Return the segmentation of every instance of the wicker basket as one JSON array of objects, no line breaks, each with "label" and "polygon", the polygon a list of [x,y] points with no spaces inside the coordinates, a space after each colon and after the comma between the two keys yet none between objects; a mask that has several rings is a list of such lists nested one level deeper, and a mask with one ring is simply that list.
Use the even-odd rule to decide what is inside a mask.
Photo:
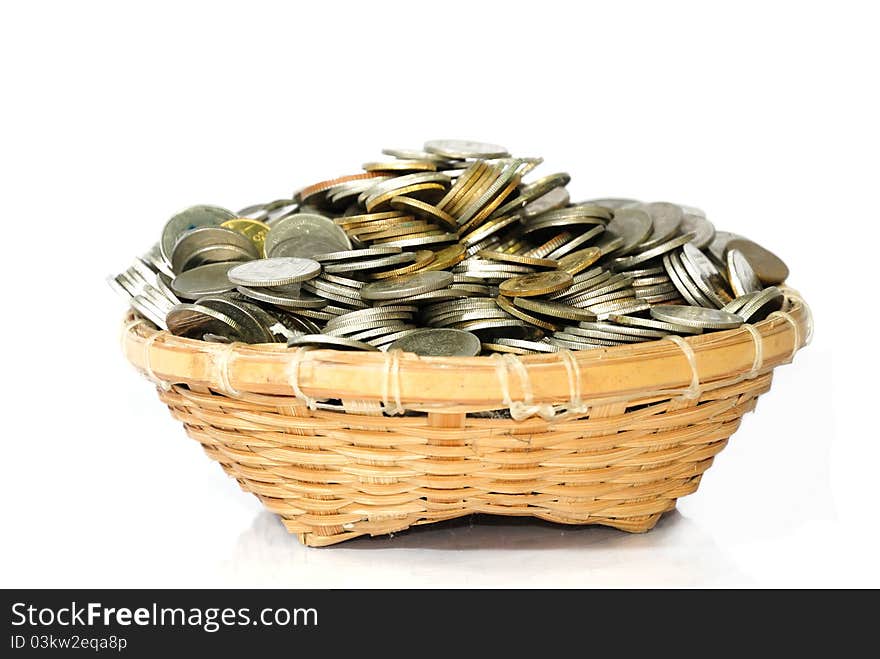
[{"label": "wicker basket", "polygon": [[681,497],[695,492],[703,474],[760,395],[769,390],[774,366],[789,362],[813,331],[808,306],[789,288],[784,309],[762,322],[735,330],[609,348],[522,357],[428,358],[411,354],[289,349],[282,345],[214,344],[161,333],[146,321],[129,316],[123,328],[122,347],[129,361],[159,385],[160,398],[187,430],[243,489],[253,493],[309,546],[329,545],[367,534],[378,535],[474,513],[531,516],[566,524],[602,524],[633,532],[648,531]]}]

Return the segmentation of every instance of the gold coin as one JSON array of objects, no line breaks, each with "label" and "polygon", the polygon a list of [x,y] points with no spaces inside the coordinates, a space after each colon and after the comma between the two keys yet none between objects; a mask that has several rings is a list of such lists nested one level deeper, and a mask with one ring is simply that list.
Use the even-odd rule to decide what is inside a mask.
[{"label": "gold coin", "polygon": [[507,216],[490,220],[468,233],[462,232],[462,242],[467,246],[473,245],[485,239],[508,226],[516,223],[520,220],[515,216]]},{"label": "gold coin", "polygon": [[560,269],[572,275],[575,275],[589,267],[601,258],[602,254],[602,250],[597,247],[590,247],[573,252],[559,259],[559,265]]},{"label": "gold coin", "polygon": [[415,252],[416,261],[398,268],[376,272],[368,273],[369,278],[377,280],[396,277],[411,274],[425,269],[436,260],[435,253],[430,250],[419,250]]},{"label": "gold coin", "polygon": [[480,226],[510,194],[514,190],[518,187],[522,177],[517,173],[504,189],[489,203],[461,228],[463,231],[467,231],[474,227]]},{"label": "gold coin", "polygon": [[554,251],[567,243],[572,237],[570,233],[566,231],[563,231],[541,245],[533,248],[525,253],[526,255],[538,258],[543,258]]},{"label": "gold coin", "polygon": [[487,342],[481,343],[482,351],[486,352],[491,351],[501,353],[508,353],[518,355],[526,355],[532,352],[526,349],[513,346],[509,346],[501,344]]},{"label": "gold coin", "polygon": [[[452,235],[432,224],[433,228],[429,230],[422,230],[394,236],[387,236],[379,239],[373,238],[370,240],[377,245],[380,245],[388,243],[394,243],[402,239],[416,239],[441,235]],[[429,229],[426,227],[422,229]]]},{"label": "gold coin", "polygon": [[448,212],[450,208],[458,199],[473,183],[475,179],[482,175],[488,166],[484,161],[480,160],[468,167],[456,181],[456,182],[445,196],[437,203],[437,207]]},{"label": "gold coin", "polygon": [[500,168],[490,165],[488,165],[481,176],[474,181],[473,185],[470,186],[449,210],[450,214],[457,217],[475,200],[479,198],[492,183],[497,179],[501,172]]},{"label": "gold coin", "polygon": [[559,327],[545,320],[535,317],[523,310],[514,306],[510,299],[503,296],[499,296],[495,299],[498,306],[509,314],[534,326],[550,331],[556,331]]},{"label": "gold coin", "polygon": [[270,228],[268,225],[260,221],[247,218],[236,218],[224,222],[219,226],[232,230],[245,236],[251,240],[260,255],[265,257],[265,252],[264,248],[265,238]]},{"label": "gold coin", "polygon": [[417,217],[431,222],[435,221],[439,221],[444,224],[450,229],[454,231],[458,229],[458,225],[455,219],[449,214],[435,206],[410,197],[395,197],[390,202],[391,207],[402,212],[408,212]]},{"label": "gold coin", "polygon": [[424,160],[400,159],[395,161],[383,162],[368,162],[363,165],[363,169],[369,172],[402,171],[408,172],[425,171],[437,171],[436,162]]},{"label": "gold coin", "polygon": [[510,263],[514,263],[554,269],[558,269],[558,262],[554,260],[531,257],[524,255],[506,253],[487,249],[479,251],[478,255],[490,260]]},{"label": "gold coin", "polygon": [[392,211],[354,215],[337,218],[332,221],[338,225],[344,227],[377,221],[404,217],[406,214],[396,210]]},{"label": "gold coin", "polygon": [[447,269],[461,262],[466,256],[466,251],[463,245],[456,243],[440,250],[435,253],[435,259],[428,265],[427,270],[438,270]]},{"label": "gold coin", "polygon": [[415,196],[430,201],[435,201],[441,197],[445,191],[445,187],[438,183],[422,183],[407,186],[387,192],[367,201],[367,211],[372,212],[378,210],[382,211],[390,209],[390,199],[403,196]]},{"label": "gold coin", "polygon": [[373,240],[413,234],[431,230],[439,230],[438,226],[421,220],[410,221],[378,228],[366,227],[351,230],[351,234],[362,240]]},{"label": "gold coin", "polygon": [[412,216],[402,216],[402,217],[385,220],[379,220],[372,222],[353,225],[343,227],[343,230],[352,235],[364,234],[377,232],[393,228],[393,227],[407,225],[418,222],[422,222],[421,220],[417,220]]},{"label": "gold coin", "polygon": [[561,270],[555,270],[546,272],[526,274],[511,278],[501,283],[498,290],[505,296],[514,297],[520,296],[527,297],[545,295],[565,289],[573,283],[572,273]]}]

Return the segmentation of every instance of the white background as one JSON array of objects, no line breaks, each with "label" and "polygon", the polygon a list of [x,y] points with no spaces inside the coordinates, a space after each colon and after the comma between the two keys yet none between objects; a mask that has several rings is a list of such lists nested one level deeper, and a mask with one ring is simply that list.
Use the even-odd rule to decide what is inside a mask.
[{"label": "white background", "polygon": [[[870,3],[828,2],[558,3],[330,3],[146,3],[8,3],[0,11],[0,159],[3,208],[2,439],[0,586],[717,586],[878,586],[876,357],[878,225],[878,22]],[[353,171],[387,146],[415,146],[438,136],[501,142],[517,154],[546,157],[538,173],[569,170],[573,199],[616,194],[704,207],[716,226],[749,235],[782,255],[816,316],[816,338],[776,380],[693,494],[648,535],[507,520],[456,525],[308,550],[220,471],[185,434],[118,350],[118,324],[124,305],[103,281],[154,242],[166,218],[187,205],[209,203],[235,208],[283,196],[310,182]]]}]

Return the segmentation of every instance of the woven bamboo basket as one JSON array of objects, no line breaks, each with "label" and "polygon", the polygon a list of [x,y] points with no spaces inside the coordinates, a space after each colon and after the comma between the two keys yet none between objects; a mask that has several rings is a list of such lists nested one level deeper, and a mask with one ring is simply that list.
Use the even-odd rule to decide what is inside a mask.
[{"label": "woven bamboo basket", "polygon": [[812,322],[808,307],[794,291],[787,289],[785,306],[766,320],[734,330],[586,351],[512,357],[439,358],[409,354],[290,349],[281,344],[216,344],[173,336],[130,314],[123,323],[122,346],[128,360],[158,385],[159,396],[190,435],[245,491],[251,492],[308,546],[328,545],[365,535],[389,534],[414,526],[477,513],[530,516],[565,524],[601,524],[632,532],[647,532],[681,497],[695,492],[703,475],[760,396],[770,389],[773,368],[790,361],[811,336]]}]

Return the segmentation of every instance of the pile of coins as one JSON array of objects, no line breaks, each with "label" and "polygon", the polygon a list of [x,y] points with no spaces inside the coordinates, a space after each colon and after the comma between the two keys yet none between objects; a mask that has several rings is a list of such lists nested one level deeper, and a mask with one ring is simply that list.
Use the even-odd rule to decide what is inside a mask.
[{"label": "pile of coins", "polygon": [[174,334],[214,342],[285,342],[289,345],[356,350],[400,349],[418,354],[471,356],[495,352],[520,354],[590,349],[733,328],[761,320],[782,307],[784,296],[777,286],[786,280],[789,270],[777,256],[742,236],[716,230],[700,209],[666,202],[645,203],[631,199],[594,199],[572,203],[567,188],[571,176],[559,172],[524,183],[523,178],[543,161],[539,158],[515,158],[498,145],[456,140],[434,140],[417,149],[384,149],[384,159],[364,164],[361,172],[315,183],[287,198],[251,206],[234,213],[214,206],[194,206],[169,219],[156,245],[110,282],[139,315]]}]

